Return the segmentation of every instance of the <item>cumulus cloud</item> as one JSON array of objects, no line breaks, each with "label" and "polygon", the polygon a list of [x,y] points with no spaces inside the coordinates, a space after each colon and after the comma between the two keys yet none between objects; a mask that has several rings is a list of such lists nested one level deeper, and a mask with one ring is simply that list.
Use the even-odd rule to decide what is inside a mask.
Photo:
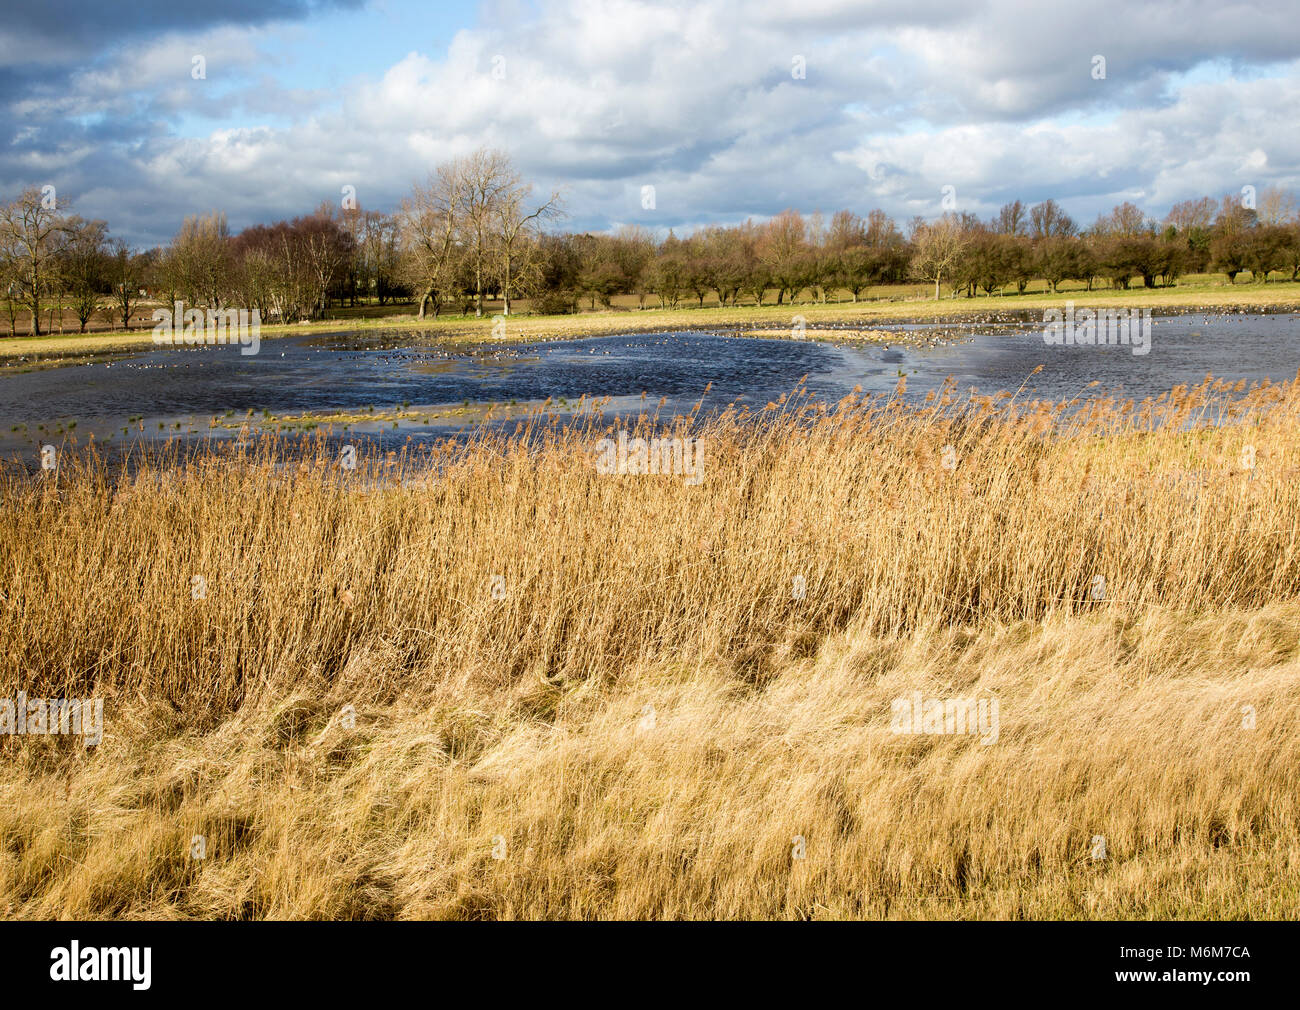
[{"label": "cumulus cloud", "polygon": [[[5,190],[54,178],[84,213],[100,214],[137,241],[159,241],[174,231],[184,213],[221,206],[236,226],[302,212],[353,184],[365,206],[391,207],[436,163],[485,143],[506,149],[539,185],[566,185],[575,228],[607,228],[626,221],[682,230],[711,221],[767,216],[789,206],[812,210],[883,208],[901,219],[938,212],[942,186],[955,186],[961,207],[987,217],[1004,200],[1056,198],[1084,222],[1123,198],[1159,213],[1175,200],[1236,187],[1300,183],[1300,155],[1292,126],[1300,82],[1300,23],[1281,8],[1250,13],[1201,0],[1157,0],[1138,9],[1116,0],[1044,13],[1041,5],[1007,0],[764,1],[547,0],[535,7],[495,3],[435,51],[415,44],[377,71],[329,92],[308,87],[265,61],[263,47],[290,23],[319,16],[322,5],[282,1],[268,5],[229,2],[114,29],[130,42],[63,65],[32,59],[21,82],[0,70],[0,126],[12,141],[0,164]],[[229,72],[222,87],[194,88],[187,69],[196,36]],[[0,29],[0,51],[9,63],[23,40],[49,29],[29,18]],[[655,210],[640,207],[641,185],[656,186]],[[82,34],[68,30],[68,46],[82,46]]]}]

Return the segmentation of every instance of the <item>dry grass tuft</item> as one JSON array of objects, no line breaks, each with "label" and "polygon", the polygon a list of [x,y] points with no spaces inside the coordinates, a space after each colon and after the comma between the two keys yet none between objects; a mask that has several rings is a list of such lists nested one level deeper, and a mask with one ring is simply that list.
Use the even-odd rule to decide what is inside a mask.
[{"label": "dry grass tuft", "polygon": [[[0,887],[10,915],[29,917],[1283,917],[1297,902],[1300,666],[1300,383],[1234,391],[1212,382],[1147,403],[1027,404],[947,393],[916,409],[895,398],[821,405],[800,393],[765,411],[631,427],[702,440],[704,480],[597,473],[595,443],[617,425],[595,414],[569,429],[538,415],[516,429],[340,467],[326,442],[142,452],[124,470],[92,454],[68,455],[54,475],[6,471],[0,489],[1,696],[105,698],[105,740],[92,750],[69,738],[0,737]],[[891,704],[914,694],[998,699],[998,738],[891,733]]]}]

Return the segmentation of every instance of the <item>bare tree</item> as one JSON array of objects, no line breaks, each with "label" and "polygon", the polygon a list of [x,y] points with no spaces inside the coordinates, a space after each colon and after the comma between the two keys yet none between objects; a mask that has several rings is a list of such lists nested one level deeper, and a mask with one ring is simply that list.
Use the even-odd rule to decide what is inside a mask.
[{"label": "bare tree", "polygon": [[1000,234],[1016,236],[1026,234],[1027,228],[1027,211],[1023,203],[1018,199],[1013,202],[1003,205],[994,224],[994,231]]},{"label": "bare tree", "polygon": [[444,297],[454,284],[459,252],[458,231],[462,181],[456,163],[448,163],[439,166],[425,185],[416,185],[411,196],[404,200],[397,217],[403,255],[402,268],[418,298],[418,316],[422,320],[431,301],[436,318]]},{"label": "bare tree", "polygon": [[1175,203],[1171,208],[1165,220],[1167,224],[1180,233],[1187,233],[1197,229],[1209,229],[1214,219],[1218,204],[1212,197],[1203,197],[1197,200],[1188,200]]},{"label": "bare tree", "polygon": [[1258,223],[1258,211],[1243,206],[1240,194],[1229,192],[1222,197],[1219,212],[1215,219],[1214,228],[1220,237],[1232,237],[1252,228]]},{"label": "bare tree", "polygon": [[759,254],[772,278],[778,286],[778,305],[783,302],[788,291],[791,305],[804,285],[806,260],[809,250],[807,224],[799,211],[787,209],[771,219],[763,230],[763,235],[759,248]]},{"label": "bare tree", "polygon": [[517,184],[518,178],[507,155],[499,150],[482,148],[453,163],[452,170],[459,180],[457,189],[458,201],[459,232],[468,258],[474,296],[475,316],[482,316],[485,285],[489,278],[497,218],[502,201],[508,191]]},{"label": "bare tree", "polygon": [[18,298],[32,313],[32,335],[40,335],[40,316],[43,295],[48,288],[55,268],[59,241],[66,228],[65,218],[58,210],[54,200],[45,196],[39,188],[31,187],[16,200],[0,207],[0,239],[12,260],[12,275]]},{"label": "bare tree", "polygon": [[1054,200],[1049,199],[1032,207],[1029,212],[1030,218],[1030,235],[1035,239],[1058,237],[1069,237],[1077,232],[1077,225]]},{"label": "bare tree", "polygon": [[952,275],[966,243],[966,237],[959,218],[950,212],[934,222],[914,221],[912,239],[914,251],[910,266],[913,275],[920,279],[934,283],[936,301],[940,296],[940,286],[943,279]]},{"label": "bare tree", "polygon": [[555,219],[562,214],[561,193],[554,189],[549,198],[529,213],[525,213],[525,202],[531,193],[532,185],[525,182],[507,163],[505,174],[498,189],[495,204],[492,210],[503,300],[503,315],[510,315],[510,296],[519,268],[520,257],[530,246],[530,239],[537,232],[541,222]]},{"label": "bare tree", "polygon": [[124,240],[118,239],[111,243],[111,254],[109,260],[110,279],[116,308],[124,330],[130,330],[131,314],[140,299],[140,289],[146,259],[140,254],[133,253]]},{"label": "bare tree", "polygon": [[187,217],[172,244],[171,250],[176,286],[184,299],[192,304],[202,301],[213,307],[220,306],[221,295],[227,286],[229,262],[229,232],[225,214],[213,211],[205,215]]},{"label": "bare tree", "polygon": [[302,264],[310,281],[310,303],[309,316],[327,308],[329,292],[353,256],[354,245],[351,233],[331,216],[328,203],[313,215],[295,220],[292,227],[296,235]]},{"label": "bare tree", "polygon": [[879,251],[890,248],[896,247],[902,243],[902,236],[894,221],[882,209],[873,209],[868,213],[866,239],[867,245],[874,251]]},{"label": "bare tree", "polygon": [[1112,209],[1109,214],[1100,215],[1092,229],[1093,234],[1100,237],[1133,238],[1153,234],[1155,229],[1136,205],[1126,201]]},{"label": "bare tree", "polygon": [[20,268],[18,259],[13,250],[13,243],[4,233],[0,231],[0,295],[4,296],[5,308],[11,337],[16,336],[17,319],[20,306],[18,296],[20,281]]},{"label": "bare tree", "polygon": [[64,242],[60,251],[61,271],[65,286],[71,298],[71,306],[79,323],[79,332],[85,333],[89,322],[98,308],[101,293],[107,284],[107,259],[106,255],[107,227],[105,222],[72,218],[67,223]]},{"label": "bare tree", "polygon": [[390,295],[394,277],[396,244],[394,240],[395,224],[393,216],[375,211],[358,210],[345,214],[345,222],[354,239],[354,271],[355,279],[354,294],[363,297],[373,294],[381,306]]},{"label": "bare tree", "polygon": [[1283,225],[1291,222],[1296,215],[1296,203],[1294,194],[1277,186],[1272,186],[1263,190],[1259,197],[1258,216],[1259,223],[1265,225]]}]

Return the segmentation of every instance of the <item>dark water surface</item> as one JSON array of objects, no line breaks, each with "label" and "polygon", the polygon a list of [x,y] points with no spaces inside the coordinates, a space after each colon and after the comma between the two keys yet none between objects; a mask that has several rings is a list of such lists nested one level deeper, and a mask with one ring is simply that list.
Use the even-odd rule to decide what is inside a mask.
[{"label": "dark water surface", "polygon": [[[93,430],[99,440],[127,425],[138,438],[138,417],[152,438],[185,430],[206,435],[210,416],[266,410],[276,414],[360,409],[515,402],[520,408],[547,398],[613,397],[610,412],[636,411],[666,396],[668,412],[689,411],[712,383],[705,410],[735,402],[758,407],[790,391],[806,373],[808,390],[833,401],[860,384],[866,392],[890,392],[906,374],[909,396],[920,397],[952,375],[960,390],[1015,391],[1028,380],[1024,396],[1056,399],[1077,395],[1096,379],[1100,389],[1140,399],[1213,374],[1218,378],[1285,381],[1300,369],[1300,314],[1234,314],[1155,317],[1149,354],[1135,355],[1130,347],[1047,346],[1040,327],[971,325],[953,342],[929,348],[890,343],[846,346],[817,342],[746,338],[699,332],[626,335],[509,346],[483,346],[473,353],[450,353],[413,334],[370,333],[299,336],[264,340],[259,355],[242,356],[237,347],[160,348],[121,358],[27,373],[0,372],[0,444],[9,452],[56,439],[57,427],[75,421],[78,438]],[[456,423],[446,418],[428,426],[403,420],[398,429],[383,431],[385,442]],[[903,327],[925,335],[927,326]]]}]

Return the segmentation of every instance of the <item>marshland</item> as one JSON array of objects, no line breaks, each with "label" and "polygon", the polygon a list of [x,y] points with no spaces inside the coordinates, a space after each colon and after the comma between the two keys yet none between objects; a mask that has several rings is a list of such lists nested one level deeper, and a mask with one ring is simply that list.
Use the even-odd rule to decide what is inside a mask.
[{"label": "marshland", "polygon": [[[722,181],[703,190],[633,177],[677,155],[573,154],[519,157],[549,183],[536,191],[509,153],[475,144],[491,117],[467,102],[476,119],[449,139],[424,130],[353,145],[339,164],[313,164],[326,133],[258,157],[277,125],[223,128],[210,160],[199,137],[116,188],[113,174],[31,179],[59,159],[32,151],[0,178],[17,193],[0,211],[0,749],[0,910],[16,919],[1274,919],[1294,916],[1300,886],[1300,217],[1279,152],[1138,185],[1121,165],[1102,190],[1047,170],[1089,226],[1024,178],[1032,203],[1008,198],[1009,154],[980,186],[903,178],[926,159],[902,152],[882,168],[861,145],[801,144],[820,169],[790,168],[752,200],[707,152],[692,170]],[[1092,320],[1121,308],[1142,321],[1141,340],[1098,344]],[[400,118],[458,114],[455,81]],[[712,54],[673,73],[705,89],[725,63]],[[169,146],[165,129],[104,161],[127,173],[134,151]],[[201,327],[228,313],[239,339],[204,342]],[[759,84],[705,106],[722,110],[763,102]],[[384,158],[360,188],[347,180],[362,154]],[[831,191],[856,206],[825,216],[813,206]],[[417,92],[432,69],[387,76]],[[782,107],[751,122],[809,123]],[[78,116],[74,132],[101,130],[99,111]],[[933,162],[979,170],[966,151]],[[135,76],[89,74],[99,88]],[[579,175],[573,197],[556,165]]]},{"label": "marshland", "polygon": [[[510,425],[388,450],[363,447],[349,468],[322,433],[217,442],[182,455],[178,442],[139,445],[129,471],[82,447],[39,474],[8,466],[0,493],[0,648],[8,658],[1,694],[105,699],[103,740],[93,748],[66,736],[4,738],[1,887],[9,915],[30,917],[395,918],[1283,917],[1294,904],[1297,857],[1297,591],[1300,587],[1300,399],[1294,382],[1188,384],[1142,402],[971,395],[949,383],[921,398],[851,391],[832,402],[798,386],[771,403],[682,417],[534,411]],[[595,447],[614,430],[699,439],[705,478],[597,471]],[[996,698],[1001,727],[993,745],[967,735],[896,732],[890,707],[918,692],[927,698]]]}]

